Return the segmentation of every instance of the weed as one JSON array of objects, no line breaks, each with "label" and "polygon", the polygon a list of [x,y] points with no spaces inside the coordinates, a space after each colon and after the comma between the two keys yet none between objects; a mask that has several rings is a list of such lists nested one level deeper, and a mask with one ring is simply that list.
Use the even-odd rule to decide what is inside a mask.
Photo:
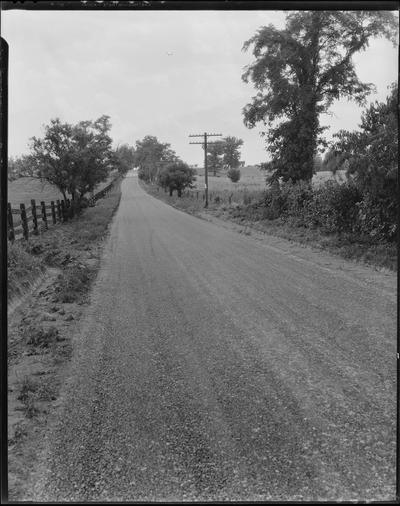
[{"label": "weed", "polygon": [[88,290],[93,274],[92,270],[86,267],[74,266],[65,270],[57,290],[58,293],[56,297],[58,302],[67,303],[78,302],[82,301],[84,295]]},{"label": "weed", "polygon": [[30,326],[25,330],[26,342],[29,345],[40,348],[48,348],[51,344],[55,342],[58,336],[58,329],[55,327],[50,327],[46,329],[42,328],[38,328]]},{"label": "weed", "polygon": [[23,410],[25,414],[29,418],[34,417],[39,411],[36,405],[37,393],[39,388],[39,384],[31,378],[29,376],[25,376],[21,382],[17,399],[21,401],[23,405]]},{"label": "weed", "polygon": [[9,438],[8,442],[11,446],[12,445],[16,444],[26,437],[28,434],[25,424],[21,422],[20,422],[15,425],[13,437]]}]

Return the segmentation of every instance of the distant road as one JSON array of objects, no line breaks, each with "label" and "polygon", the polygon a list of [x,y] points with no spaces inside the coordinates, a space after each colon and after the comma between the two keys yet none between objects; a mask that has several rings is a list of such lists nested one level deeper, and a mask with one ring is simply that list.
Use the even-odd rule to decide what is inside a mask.
[{"label": "distant road", "polygon": [[284,500],[395,499],[396,360],[395,281],[384,284],[370,282],[386,277],[365,267],[365,279],[352,275],[351,264],[344,270],[333,256],[327,265],[314,261],[317,253],[310,251],[309,259],[281,246],[273,237],[264,243],[185,214],[144,193],[135,176],[123,181],[121,203],[114,220],[88,315],[83,319],[72,364],[71,378],[65,388],[62,413],[49,439],[48,452],[39,469],[32,499],[53,501],[94,500],[158,501],[211,500]]}]

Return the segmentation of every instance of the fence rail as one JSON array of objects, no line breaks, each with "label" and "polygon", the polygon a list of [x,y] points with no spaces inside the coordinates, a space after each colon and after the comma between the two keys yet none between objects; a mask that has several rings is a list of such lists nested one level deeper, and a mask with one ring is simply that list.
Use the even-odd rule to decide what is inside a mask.
[{"label": "fence rail", "polygon": [[[17,239],[29,239],[30,235],[38,235],[48,230],[49,224],[54,225],[65,222],[73,218],[76,213],[76,207],[73,200],[61,200],[51,201],[49,205],[42,201],[39,203],[33,198],[29,207],[25,207],[24,203],[19,204],[19,209],[13,207],[9,202],[7,206],[8,240],[13,241]],[[94,206],[97,200],[104,197],[112,188],[119,177],[117,177],[89,199],[89,206]]]}]

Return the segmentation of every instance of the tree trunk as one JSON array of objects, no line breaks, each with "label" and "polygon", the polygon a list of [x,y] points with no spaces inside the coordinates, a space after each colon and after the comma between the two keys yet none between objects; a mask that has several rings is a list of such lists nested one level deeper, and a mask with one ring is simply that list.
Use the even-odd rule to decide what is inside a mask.
[{"label": "tree trunk", "polygon": [[173,194],[173,189],[170,188],[169,191],[169,195],[172,196]]}]

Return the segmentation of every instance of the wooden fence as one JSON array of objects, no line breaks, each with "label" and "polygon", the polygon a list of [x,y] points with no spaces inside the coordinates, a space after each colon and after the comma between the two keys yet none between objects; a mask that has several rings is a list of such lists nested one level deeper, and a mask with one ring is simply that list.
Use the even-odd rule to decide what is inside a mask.
[{"label": "wooden fence", "polygon": [[[42,200],[39,205],[33,198],[29,207],[25,207],[24,203],[20,204],[19,208],[12,208],[12,204],[8,203],[7,208],[8,236],[8,240],[13,241],[19,238],[28,239],[30,235],[38,235],[48,230],[50,224],[54,225],[65,222],[73,218],[77,211],[74,201],[69,199],[52,201],[48,205]],[[103,197],[108,193],[119,178],[118,177],[109,184],[91,197],[89,200],[89,205],[94,205],[96,201]]]}]

